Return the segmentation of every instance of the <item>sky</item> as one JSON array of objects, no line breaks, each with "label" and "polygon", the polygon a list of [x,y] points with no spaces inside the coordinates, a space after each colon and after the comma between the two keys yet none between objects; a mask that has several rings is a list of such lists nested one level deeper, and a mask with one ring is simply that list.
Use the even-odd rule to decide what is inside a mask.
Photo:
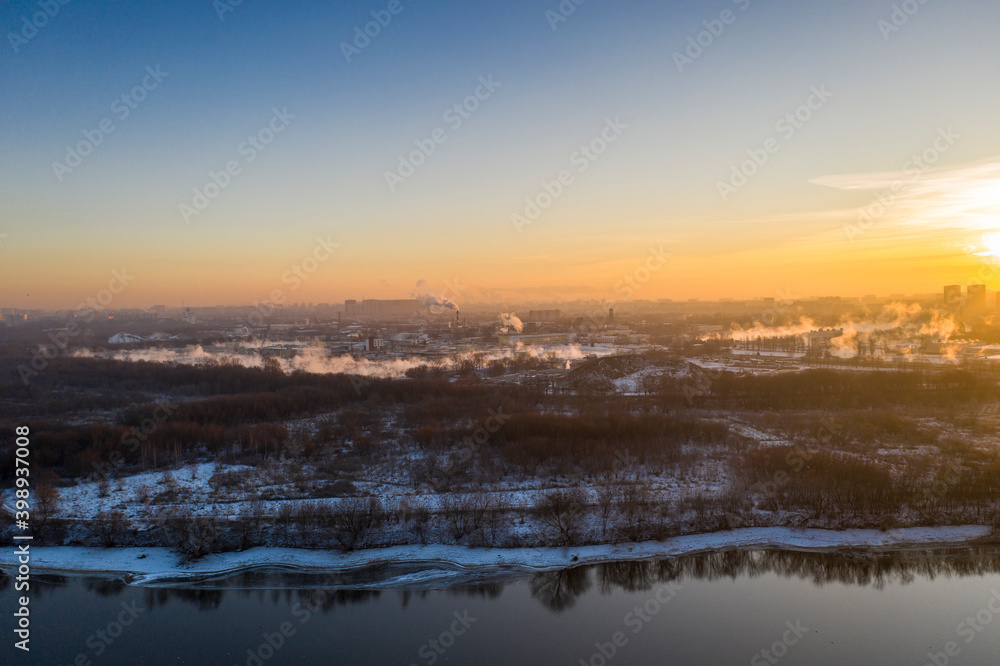
[{"label": "sky", "polygon": [[67,308],[106,288],[116,270],[130,276],[114,306],[241,304],[270,300],[277,290],[289,303],[411,297],[417,282],[458,302],[622,298],[621,280],[634,278],[628,299],[738,298],[935,292],[944,284],[982,282],[1000,289],[994,262],[1000,252],[1000,87],[995,85],[1000,5],[982,0],[841,0],[718,0],[681,3],[597,0],[474,2],[412,0],[324,3],[301,0],[8,1],[0,13],[0,307]]}]

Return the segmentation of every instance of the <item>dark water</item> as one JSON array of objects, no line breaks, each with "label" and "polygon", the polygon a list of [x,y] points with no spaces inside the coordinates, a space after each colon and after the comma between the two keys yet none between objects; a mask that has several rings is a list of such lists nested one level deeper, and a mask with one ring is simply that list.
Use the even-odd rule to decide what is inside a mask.
[{"label": "dark water", "polygon": [[605,565],[435,589],[324,589],[325,578],[265,571],[171,588],[142,588],[94,578],[51,578],[33,583],[31,592],[32,650],[28,655],[14,649],[10,621],[15,595],[11,579],[0,581],[4,620],[3,664],[318,664],[643,664],[935,664],[994,665],[1000,663],[1000,552],[989,548],[888,554],[811,554],[765,551],[740,551],[650,562]]}]

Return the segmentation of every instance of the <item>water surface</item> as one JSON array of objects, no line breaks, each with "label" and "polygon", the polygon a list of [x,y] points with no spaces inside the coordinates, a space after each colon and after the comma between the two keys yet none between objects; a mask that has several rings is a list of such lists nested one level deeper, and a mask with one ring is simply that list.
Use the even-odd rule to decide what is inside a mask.
[{"label": "water surface", "polygon": [[[80,664],[428,664],[804,664],[928,664],[933,653],[938,664],[993,665],[1000,663],[1000,551],[987,548],[921,552],[824,554],[781,551],[736,551],[647,562],[616,563],[442,587],[440,576],[431,584],[401,571],[336,580],[339,589],[331,590],[329,578],[267,570],[187,583],[180,587],[135,588],[115,580],[80,577],[50,577],[32,582],[32,650],[29,658],[5,663]],[[9,617],[16,596],[10,577],[0,582],[4,616]],[[6,635],[3,654],[14,654],[10,634]]]}]

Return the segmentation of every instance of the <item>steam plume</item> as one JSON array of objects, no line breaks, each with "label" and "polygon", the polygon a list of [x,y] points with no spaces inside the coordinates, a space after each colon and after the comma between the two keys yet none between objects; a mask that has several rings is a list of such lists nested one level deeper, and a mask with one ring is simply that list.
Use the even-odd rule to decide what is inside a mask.
[{"label": "steam plume", "polygon": [[524,327],[522,321],[517,317],[515,313],[502,313],[497,316],[500,322],[500,333],[508,333],[512,331],[517,333],[521,333]]},{"label": "steam plume", "polygon": [[439,297],[429,292],[425,280],[418,280],[416,287],[415,296],[424,306],[437,306],[447,308],[458,312],[460,309],[458,305],[451,300],[445,297]]}]

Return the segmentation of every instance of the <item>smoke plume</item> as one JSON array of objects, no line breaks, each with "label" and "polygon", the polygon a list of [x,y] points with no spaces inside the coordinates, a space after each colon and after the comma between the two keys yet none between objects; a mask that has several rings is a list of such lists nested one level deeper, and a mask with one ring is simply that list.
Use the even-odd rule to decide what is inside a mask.
[{"label": "smoke plume", "polygon": [[499,332],[504,333],[508,333],[512,332],[521,333],[524,327],[522,321],[517,317],[515,313],[502,313],[498,315],[498,317],[500,323]]},{"label": "smoke plume", "polygon": [[436,306],[453,310],[457,312],[460,310],[459,306],[450,299],[430,293],[425,280],[418,280],[414,295],[422,304],[429,307]]}]

